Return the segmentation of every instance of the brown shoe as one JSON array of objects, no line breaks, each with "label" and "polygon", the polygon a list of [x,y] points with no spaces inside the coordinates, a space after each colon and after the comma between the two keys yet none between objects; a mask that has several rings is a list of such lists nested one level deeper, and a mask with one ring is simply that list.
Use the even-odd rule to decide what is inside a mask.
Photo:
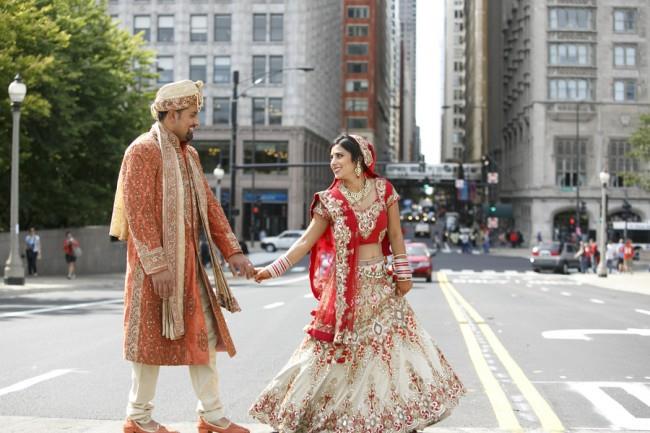
[{"label": "brown shoe", "polygon": [[126,433],[180,433],[175,430],[169,430],[164,426],[160,424],[156,423],[156,430],[149,430],[142,427],[136,422],[130,419],[127,419],[123,427],[123,432]]},{"label": "brown shoe", "polygon": [[228,427],[220,427],[216,425],[207,422],[203,417],[199,417],[198,428],[198,433],[250,433],[250,431],[244,427],[240,426],[233,422],[229,422]]}]

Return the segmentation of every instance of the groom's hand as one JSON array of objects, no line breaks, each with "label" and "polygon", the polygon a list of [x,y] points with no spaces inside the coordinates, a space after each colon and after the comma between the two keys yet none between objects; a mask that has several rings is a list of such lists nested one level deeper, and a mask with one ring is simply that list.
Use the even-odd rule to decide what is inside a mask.
[{"label": "groom's hand", "polygon": [[239,253],[230,257],[228,260],[229,267],[234,276],[246,276],[247,279],[253,278],[255,275],[255,268],[247,257],[243,253]]},{"label": "groom's hand", "polygon": [[169,297],[173,294],[174,288],[174,276],[169,270],[165,269],[165,270],[155,273],[151,275],[153,285],[153,289],[156,294],[162,298],[165,299]]}]

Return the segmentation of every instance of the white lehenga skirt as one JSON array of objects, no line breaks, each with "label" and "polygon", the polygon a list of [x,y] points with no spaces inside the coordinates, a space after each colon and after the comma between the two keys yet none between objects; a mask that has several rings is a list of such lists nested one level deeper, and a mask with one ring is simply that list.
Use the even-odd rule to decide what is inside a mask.
[{"label": "white lehenga skirt", "polygon": [[273,427],[282,433],[312,433],[319,432],[342,433],[404,433],[433,424],[447,416],[465,392],[463,385],[431,338],[418,322],[411,307],[405,299],[394,295],[394,285],[382,262],[358,265],[359,293],[355,324],[358,342],[346,356],[345,362],[337,362],[339,354],[331,344],[307,336],[283,368],[262,392],[249,411],[254,418]]}]

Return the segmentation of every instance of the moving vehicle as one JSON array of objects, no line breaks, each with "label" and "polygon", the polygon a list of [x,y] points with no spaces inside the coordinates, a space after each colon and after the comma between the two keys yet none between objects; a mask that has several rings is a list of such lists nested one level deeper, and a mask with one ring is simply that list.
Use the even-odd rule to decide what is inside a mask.
[{"label": "moving vehicle", "polygon": [[415,224],[414,233],[415,237],[428,237],[430,236],[430,232],[431,230],[429,222],[426,222],[422,221]]},{"label": "moving vehicle", "polygon": [[424,277],[428,283],[432,281],[433,265],[433,256],[425,243],[415,242],[406,242],[406,252],[409,263],[412,269],[412,277]]},{"label": "moving vehicle", "polygon": [[544,242],[532,248],[530,262],[534,271],[537,272],[548,269],[565,274],[568,274],[570,268],[574,268],[579,269],[580,265],[579,258],[574,257],[578,250],[577,246],[573,243],[553,242]]},{"label": "moving vehicle", "polygon": [[273,252],[279,249],[288,249],[301,237],[305,230],[287,230],[280,233],[279,235],[265,238],[261,241],[261,248],[269,252]]}]

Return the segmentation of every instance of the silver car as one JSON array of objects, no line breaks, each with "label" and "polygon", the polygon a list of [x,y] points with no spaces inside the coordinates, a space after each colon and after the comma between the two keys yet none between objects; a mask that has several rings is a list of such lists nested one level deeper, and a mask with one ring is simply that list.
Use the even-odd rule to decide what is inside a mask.
[{"label": "silver car", "polygon": [[579,258],[575,257],[578,250],[576,245],[572,243],[556,242],[544,242],[532,248],[530,262],[534,271],[539,272],[542,270],[550,270],[567,274],[570,268],[574,268],[579,269]]},{"label": "silver car", "polygon": [[305,230],[286,230],[281,233],[277,236],[269,237],[264,238],[261,242],[261,247],[265,250],[269,252],[273,252],[279,249],[288,249],[301,237]]}]

